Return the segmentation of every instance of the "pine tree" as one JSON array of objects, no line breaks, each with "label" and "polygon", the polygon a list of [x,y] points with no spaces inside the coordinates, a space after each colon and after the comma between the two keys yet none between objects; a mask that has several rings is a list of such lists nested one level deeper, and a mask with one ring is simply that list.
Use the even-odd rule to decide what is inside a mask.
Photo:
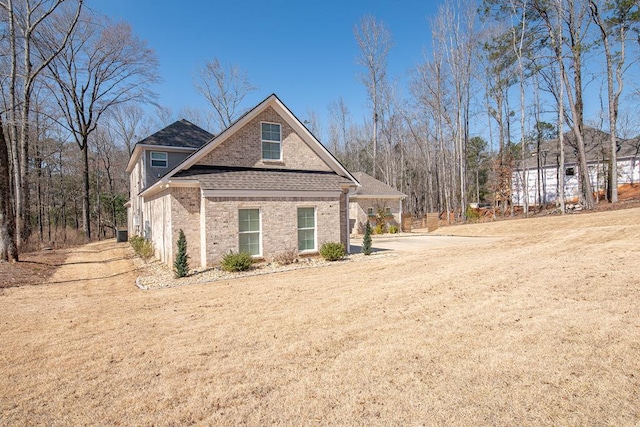
[{"label": "pine tree", "polygon": [[185,235],[182,229],[180,229],[177,244],[178,251],[176,259],[174,263],[174,272],[176,277],[179,278],[184,277],[188,274],[189,270],[187,248],[187,244]]},{"label": "pine tree", "polygon": [[365,231],[363,239],[362,249],[362,253],[365,255],[370,255],[372,251],[371,227],[369,222],[368,219],[365,227]]}]

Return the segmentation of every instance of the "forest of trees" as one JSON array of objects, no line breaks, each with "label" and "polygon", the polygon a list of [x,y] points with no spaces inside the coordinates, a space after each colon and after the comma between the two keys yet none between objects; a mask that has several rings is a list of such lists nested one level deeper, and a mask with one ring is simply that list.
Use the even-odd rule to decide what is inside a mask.
[{"label": "forest of trees", "polygon": [[[574,130],[582,172],[587,170],[581,130],[588,125],[610,133],[608,201],[617,202],[616,137],[637,136],[640,125],[630,110],[621,109],[621,100],[638,100],[639,16],[638,0],[460,0],[443,3],[429,21],[431,40],[422,62],[413,69],[408,87],[401,87],[396,76],[388,75],[388,55],[394,48],[393,35],[382,20],[367,15],[354,25],[354,40],[359,50],[360,80],[369,97],[368,119],[358,124],[350,111],[349,100],[340,97],[328,105],[328,123],[321,123],[311,110],[304,124],[352,171],[364,171],[407,194],[405,210],[414,214],[448,211],[463,220],[469,202],[501,203],[502,215],[508,213],[512,174],[542,139],[556,138],[562,147],[564,131]],[[0,0],[0,130],[0,260],[17,260],[19,253],[44,244],[62,245],[115,236],[115,229],[127,226],[124,204],[129,197],[126,166],[135,142],[174,120],[168,109],[158,104],[152,86],[159,80],[157,55],[125,22],[115,22],[84,5],[83,0]],[[194,87],[210,104],[210,111],[186,110],[181,115],[212,132],[219,132],[250,106],[242,104],[247,93],[255,90],[245,70],[213,59],[196,72]],[[587,84],[599,90],[601,113],[599,121],[585,124],[584,93]],[[581,178],[581,202],[587,210],[595,205],[589,179]]]}]

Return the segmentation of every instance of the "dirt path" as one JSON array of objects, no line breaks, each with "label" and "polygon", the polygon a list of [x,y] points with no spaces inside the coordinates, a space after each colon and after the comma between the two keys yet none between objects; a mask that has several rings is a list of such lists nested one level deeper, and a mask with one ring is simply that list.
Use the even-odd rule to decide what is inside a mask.
[{"label": "dirt path", "polygon": [[454,227],[440,231],[461,236],[500,237],[499,241],[477,238],[465,246],[421,248],[389,257],[284,273],[144,292],[132,285],[136,276],[128,247],[111,241],[88,245],[73,253],[47,285],[4,289],[0,295],[0,425],[184,425],[272,425],[637,425],[640,421],[640,243],[640,208],[623,211]]}]

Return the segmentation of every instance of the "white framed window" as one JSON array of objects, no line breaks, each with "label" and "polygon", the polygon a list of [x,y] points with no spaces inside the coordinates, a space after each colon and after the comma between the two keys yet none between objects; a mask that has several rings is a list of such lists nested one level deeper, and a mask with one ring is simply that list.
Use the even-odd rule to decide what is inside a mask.
[{"label": "white framed window", "polygon": [[261,122],[262,160],[282,160],[281,145],[281,125],[276,123]]},{"label": "white framed window", "polygon": [[168,159],[167,152],[151,152],[150,155],[151,162],[151,166],[154,167],[167,168],[168,166]]},{"label": "white framed window", "polygon": [[239,209],[239,252],[247,253],[253,256],[261,256],[261,232],[260,209]]},{"label": "white framed window", "polygon": [[316,243],[316,222],[315,207],[299,207],[297,211],[298,239],[298,248],[300,252],[317,250]]}]

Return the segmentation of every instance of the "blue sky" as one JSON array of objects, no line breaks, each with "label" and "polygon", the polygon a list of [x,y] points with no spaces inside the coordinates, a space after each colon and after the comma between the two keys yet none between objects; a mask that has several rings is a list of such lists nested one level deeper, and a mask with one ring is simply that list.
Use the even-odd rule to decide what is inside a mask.
[{"label": "blue sky", "polygon": [[90,0],[88,5],[114,19],[129,21],[137,35],[156,51],[160,62],[160,74],[163,81],[157,88],[161,104],[170,108],[176,113],[183,108],[206,108],[206,103],[193,87],[195,69],[216,56],[223,64],[235,64],[247,71],[250,81],[259,88],[246,99],[246,107],[251,107],[273,92],[303,121],[308,115],[308,111],[314,111],[326,128],[327,105],[342,96],[349,107],[356,122],[361,122],[367,106],[365,89],[357,78],[362,68],[355,63],[359,50],[353,35],[353,27],[363,16],[370,14],[385,22],[393,36],[394,46],[389,55],[389,76],[406,83],[409,69],[422,61],[425,46],[430,46],[430,32],[426,16],[436,15],[439,1],[412,0],[328,1],[313,2],[274,0],[213,1],[195,0],[181,2],[161,0]]}]

